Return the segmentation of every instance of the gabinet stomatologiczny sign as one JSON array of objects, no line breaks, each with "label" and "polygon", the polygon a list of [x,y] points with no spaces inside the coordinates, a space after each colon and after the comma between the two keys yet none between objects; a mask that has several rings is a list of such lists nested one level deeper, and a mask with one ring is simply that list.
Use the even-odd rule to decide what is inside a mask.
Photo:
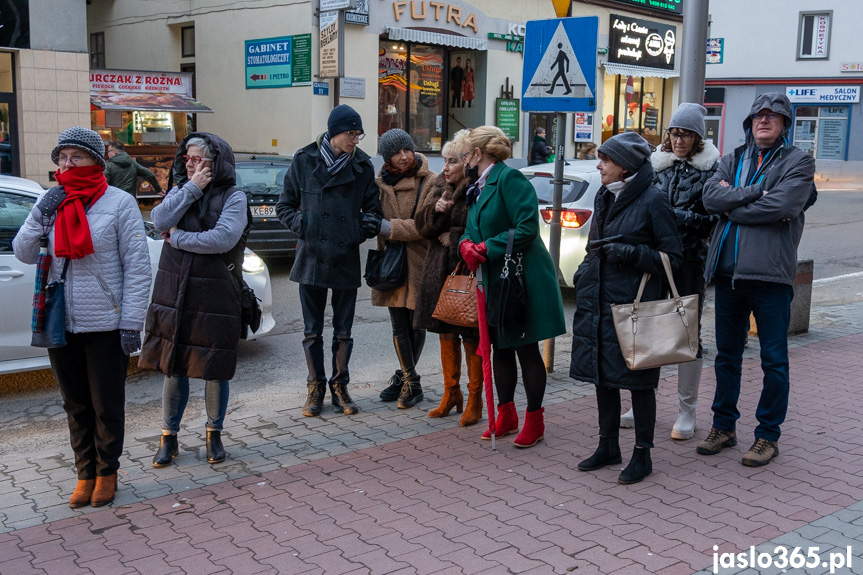
[{"label": "gabinet stomatologiczny sign", "polygon": [[608,60],[610,62],[670,70],[674,69],[674,59],[677,41],[675,27],[661,23],[611,13],[610,18],[609,49]]}]

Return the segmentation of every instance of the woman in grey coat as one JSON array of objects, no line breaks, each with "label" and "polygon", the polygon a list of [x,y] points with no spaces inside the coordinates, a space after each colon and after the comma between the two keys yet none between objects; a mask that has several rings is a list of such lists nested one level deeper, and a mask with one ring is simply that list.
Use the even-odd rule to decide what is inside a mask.
[{"label": "woman in grey coat", "polygon": [[55,177],[59,185],[42,195],[13,241],[14,254],[23,263],[37,263],[41,237],[47,236],[48,252],[54,255],[46,282],[56,281],[66,271],[64,289],[66,298],[65,323],[67,345],[47,350],[54,375],[63,398],[79,482],[70,499],[70,507],[102,506],[114,501],[120,457],[123,449],[125,413],[125,382],[129,355],[140,348],[140,332],[143,328],[151,277],[150,261],[143,221],[135,199],[124,191],[108,185],[105,178],[104,144],[97,132],[81,127],[64,130],[51,154],[52,161],[59,167]]}]

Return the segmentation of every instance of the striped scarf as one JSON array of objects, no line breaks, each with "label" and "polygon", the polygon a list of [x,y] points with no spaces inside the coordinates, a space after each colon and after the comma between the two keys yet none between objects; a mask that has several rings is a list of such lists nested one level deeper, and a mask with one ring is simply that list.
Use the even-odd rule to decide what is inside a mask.
[{"label": "striped scarf", "polygon": [[330,138],[328,133],[325,133],[322,139],[320,147],[321,155],[322,155],[327,166],[327,170],[330,175],[334,175],[344,167],[348,162],[351,155],[343,152],[338,158],[334,157],[334,153],[330,143]]}]

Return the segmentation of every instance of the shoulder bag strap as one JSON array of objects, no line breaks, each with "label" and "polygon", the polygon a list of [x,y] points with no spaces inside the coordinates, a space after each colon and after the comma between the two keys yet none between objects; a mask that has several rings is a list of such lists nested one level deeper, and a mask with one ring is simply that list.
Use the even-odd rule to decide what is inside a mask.
[{"label": "shoulder bag strap", "polygon": [[71,261],[68,257],[65,261],[60,279],[59,278],[60,283],[65,283],[67,272],[70,262]]},{"label": "shoulder bag strap", "polygon": [[411,215],[411,219],[413,219],[417,208],[421,193],[424,181],[424,177],[419,180],[419,181],[415,203]]},{"label": "shoulder bag strap", "polygon": [[659,252],[666,274],[673,296],[675,300],[680,299],[680,297],[674,281],[669,259],[666,253],[662,252]]},{"label": "shoulder bag strap", "polygon": [[509,271],[508,265],[512,257],[512,253],[514,241],[514,235],[515,229],[511,227],[508,232],[508,236],[506,250],[504,258],[504,265],[501,271],[500,277],[504,278],[508,277]]}]

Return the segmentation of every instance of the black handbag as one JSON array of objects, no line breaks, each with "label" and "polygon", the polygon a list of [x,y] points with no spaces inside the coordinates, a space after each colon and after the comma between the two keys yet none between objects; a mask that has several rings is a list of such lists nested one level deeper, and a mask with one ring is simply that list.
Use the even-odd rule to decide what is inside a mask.
[{"label": "black handbag", "polygon": [[45,288],[46,292],[44,315],[44,322],[42,331],[32,334],[30,346],[44,348],[59,348],[67,345],[65,334],[65,292],[64,285],[70,260],[66,259],[60,279],[51,283]]},{"label": "black handbag", "polygon": [[241,338],[247,340],[249,329],[253,335],[260,327],[262,319],[262,310],[259,303],[260,299],[256,297],[254,290],[243,279],[241,291],[241,303],[242,307],[241,314]]},{"label": "black handbag", "polygon": [[[488,307],[488,324],[502,332],[522,329],[527,323],[528,298],[524,279],[522,261],[522,253],[518,253],[513,256],[514,229],[510,228],[509,232],[503,268],[497,282],[489,288]],[[512,261],[514,270],[511,274],[509,266]]]},{"label": "black handbag", "polygon": [[[389,291],[400,287],[407,281],[408,271],[408,265],[406,247],[403,242],[395,241],[386,241],[383,250],[369,250],[365,270],[364,277],[368,286],[378,291]],[[419,182],[414,206],[411,215],[412,219],[416,211],[424,179],[423,177]]]}]

